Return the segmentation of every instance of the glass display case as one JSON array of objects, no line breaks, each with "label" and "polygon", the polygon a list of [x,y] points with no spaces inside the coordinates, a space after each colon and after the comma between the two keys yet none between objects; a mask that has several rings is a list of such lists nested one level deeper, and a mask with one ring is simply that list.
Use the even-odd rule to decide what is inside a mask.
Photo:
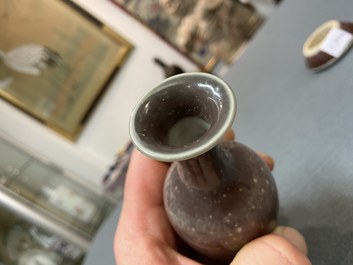
[{"label": "glass display case", "polygon": [[0,133],[0,233],[1,238],[0,255],[0,265],[14,265],[31,264],[42,265],[81,264],[83,258],[89,247],[90,243],[101,224],[116,204],[116,199],[94,186],[89,184],[82,179],[69,173],[25,148],[12,139]]},{"label": "glass display case", "polygon": [[11,144],[1,137],[0,138],[0,152],[1,156],[0,163],[0,183],[3,184],[9,180],[10,178],[18,176],[18,175],[20,171],[23,166],[26,166],[26,162],[29,160],[29,156],[13,147]]},{"label": "glass display case", "polygon": [[[58,235],[60,232],[55,232],[51,229],[46,227],[39,227],[43,225],[30,218],[26,219],[23,215],[18,213],[12,209],[6,207],[2,204],[0,208],[1,213],[0,224],[0,231],[1,235],[0,246],[0,264],[9,265],[75,265],[81,264],[85,254],[84,247],[80,247]],[[2,195],[0,199],[4,199]]]}]

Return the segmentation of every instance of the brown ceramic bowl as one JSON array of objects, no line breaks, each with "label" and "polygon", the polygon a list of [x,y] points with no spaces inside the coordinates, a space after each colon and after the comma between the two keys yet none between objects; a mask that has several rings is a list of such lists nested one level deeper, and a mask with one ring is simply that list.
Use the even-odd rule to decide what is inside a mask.
[{"label": "brown ceramic bowl", "polygon": [[[334,63],[346,53],[352,45],[353,39],[351,36],[353,33],[353,23],[349,22],[342,22],[335,20],[329,20],[321,25],[313,31],[304,43],[302,51],[305,59],[305,63],[308,68],[313,71],[320,71],[325,69],[330,66]],[[328,52],[326,48],[329,41],[331,41],[330,45],[332,50],[336,49],[336,52],[339,48],[339,52],[336,54]],[[344,41],[340,40],[337,40],[337,38],[341,38],[344,34]],[[332,34],[334,30],[337,35]]]}]

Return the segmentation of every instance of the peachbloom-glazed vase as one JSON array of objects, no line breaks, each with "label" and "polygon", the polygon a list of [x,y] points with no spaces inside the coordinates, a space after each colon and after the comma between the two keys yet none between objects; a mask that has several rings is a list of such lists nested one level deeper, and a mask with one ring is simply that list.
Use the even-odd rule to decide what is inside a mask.
[{"label": "peachbloom-glazed vase", "polygon": [[172,226],[181,239],[201,256],[212,262],[219,264],[228,264],[243,245],[255,238],[271,232],[275,228],[278,209],[278,198],[276,186],[269,168],[256,153],[244,145],[233,141],[222,141],[223,137],[233,124],[236,111],[236,100],[232,89],[222,80],[214,75],[203,73],[186,73],[167,78],[145,95],[137,104],[131,115],[130,126],[130,134],[135,147],[148,156],[159,161],[172,162],[164,183],[164,203],[166,212]]}]

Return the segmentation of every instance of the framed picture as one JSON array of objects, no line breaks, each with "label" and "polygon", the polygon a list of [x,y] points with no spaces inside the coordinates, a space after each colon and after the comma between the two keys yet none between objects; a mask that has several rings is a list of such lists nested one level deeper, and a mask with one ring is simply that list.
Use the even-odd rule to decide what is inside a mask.
[{"label": "framed picture", "polygon": [[235,59],[251,37],[262,23],[263,19],[254,8],[249,4],[244,4],[237,0],[216,0],[212,1],[202,0],[111,0],[118,6],[145,25],[172,46],[199,66],[201,70],[208,72],[212,70],[219,60],[227,64],[233,63]]},{"label": "framed picture", "polygon": [[0,5],[0,23],[1,27],[0,50],[0,97],[13,104],[69,139],[75,140],[96,103],[112,77],[123,64],[133,47],[128,41],[99,21],[91,16],[71,1],[65,0],[1,0]]}]

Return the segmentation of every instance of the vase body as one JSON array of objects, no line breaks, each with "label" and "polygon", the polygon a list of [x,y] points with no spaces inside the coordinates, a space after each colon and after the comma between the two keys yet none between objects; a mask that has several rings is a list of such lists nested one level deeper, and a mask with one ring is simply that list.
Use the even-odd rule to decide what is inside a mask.
[{"label": "vase body", "polygon": [[276,187],[274,180],[268,167],[255,152],[240,143],[228,141],[220,143],[206,154],[193,159],[193,162],[174,162],[170,168],[164,185],[164,203],[171,224],[184,241],[194,249],[205,256],[221,264],[229,264],[238,250],[245,244],[255,238],[271,232],[275,228],[278,208],[278,199]]},{"label": "vase body", "polygon": [[221,140],[234,121],[236,106],[235,96],[231,88],[222,80],[210,74],[198,73],[187,73],[168,78],[162,82],[139,101],[132,114],[130,122],[130,132],[133,143],[141,152],[159,161],[173,162],[166,177],[163,191],[165,210],[172,226],[180,237],[193,249],[212,263],[228,264],[240,248],[252,239],[270,232],[275,228],[278,208],[278,197],[275,183],[268,167],[255,152],[240,143]]}]

